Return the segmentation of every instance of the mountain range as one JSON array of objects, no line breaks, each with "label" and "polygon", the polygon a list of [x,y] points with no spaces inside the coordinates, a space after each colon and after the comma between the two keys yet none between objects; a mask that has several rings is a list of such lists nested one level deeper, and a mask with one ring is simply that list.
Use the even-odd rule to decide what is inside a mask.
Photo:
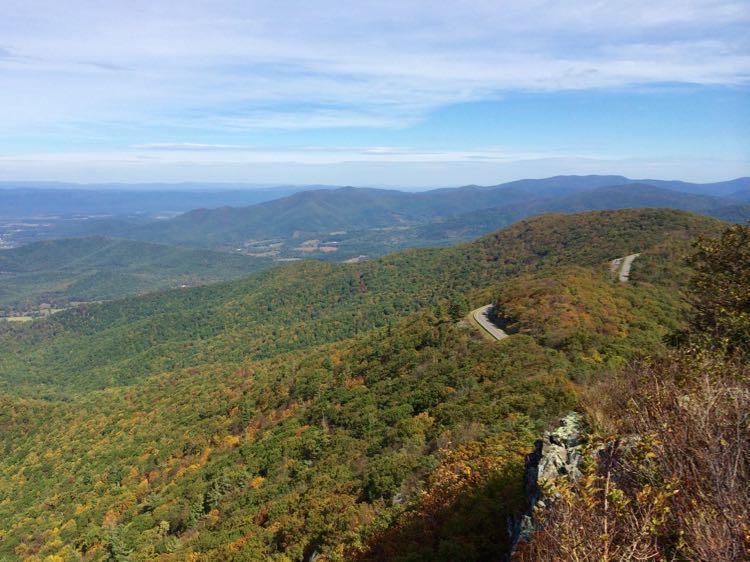
[{"label": "mountain range", "polygon": [[[560,176],[537,180],[521,180],[489,187],[469,186],[415,192],[351,187],[318,189],[314,186],[265,188],[253,192],[221,191],[222,185],[171,186],[170,190],[154,191],[159,185],[141,186],[141,191],[112,191],[52,188],[46,185],[16,189],[0,189],[0,197],[12,203],[2,213],[20,215],[0,225],[0,245],[26,245],[0,252],[0,309],[4,315],[25,318],[76,303],[113,299],[171,287],[196,285],[231,279],[292,260],[313,258],[329,261],[360,261],[411,247],[447,246],[470,240],[527,217],[545,213],[644,207],[683,209],[740,224],[750,219],[750,205],[741,199],[750,192],[750,178],[707,184],[654,180],[632,180],[619,176]],[[240,202],[254,199],[262,201],[249,206],[194,209],[173,218],[154,219],[148,215],[176,202],[186,207],[197,202]],[[76,216],[71,210],[109,210],[122,202],[124,210],[138,212],[114,217]],[[32,220],[19,217],[37,202],[42,210],[62,212],[66,216]]]},{"label": "mountain range", "polygon": [[52,238],[98,234],[106,236],[239,252],[257,256],[283,258],[315,257],[339,260],[365,255],[373,256],[408,247],[451,244],[483,234],[520,219],[544,212],[571,212],[612,208],[676,208],[740,222],[750,219],[750,209],[743,198],[750,187],[750,178],[705,184],[658,180],[633,180],[620,176],[558,176],[539,180],[521,180],[489,187],[469,186],[417,192],[364,188],[309,189],[252,205],[194,209],[170,219],[149,221],[118,218],[69,222],[34,231],[33,236]]}]

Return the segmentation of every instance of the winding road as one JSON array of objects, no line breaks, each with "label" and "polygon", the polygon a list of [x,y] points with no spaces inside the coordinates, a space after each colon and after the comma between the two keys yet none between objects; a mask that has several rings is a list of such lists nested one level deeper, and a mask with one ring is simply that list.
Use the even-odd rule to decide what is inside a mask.
[{"label": "winding road", "polygon": [[[509,337],[505,332],[492,322],[489,315],[493,307],[492,303],[471,311],[470,315],[485,332],[498,341]],[[611,261],[611,267],[613,271],[619,271],[619,281],[624,282],[629,281],[630,270],[633,262],[640,254],[636,253],[620,258]]]},{"label": "winding road", "polygon": [[489,314],[494,305],[490,304],[479,308],[471,312],[471,315],[484,331],[497,340],[501,340],[509,336],[505,332],[498,327],[489,319]]},{"label": "winding road", "polygon": [[623,282],[627,282],[629,280],[630,270],[633,262],[635,258],[641,255],[637,253],[626,256],[623,258],[619,258],[612,261],[613,271],[620,265],[619,277],[619,281]]}]

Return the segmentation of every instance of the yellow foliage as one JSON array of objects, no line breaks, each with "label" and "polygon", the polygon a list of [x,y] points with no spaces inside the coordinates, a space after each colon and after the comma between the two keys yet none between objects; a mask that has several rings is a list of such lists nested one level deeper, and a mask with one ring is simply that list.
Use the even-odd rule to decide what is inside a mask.
[{"label": "yellow foliage", "polygon": [[222,444],[226,448],[234,448],[240,445],[240,437],[233,435],[228,435],[223,438]]},{"label": "yellow foliage", "polygon": [[217,509],[213,509],[206,515],[205,519],[208,526],[214,525],[218,521],[219,517],[219,510]]},{"label": "yellow foliage", "polygon": [[261,476],[256,476],[251,480],[249,484],[252,489],[255,489],[261,486],[265,480],[265,478]]},{"label": "yellow foliage", "polygon": [[212,451],[212,447],[206,447],[202,452],[198,462],[202,465],[206,463]]},{"label": "yellow foliage", "polygon": [[119,515],[114,509],[109,509],[105,515],[103,521],[103,526],[111,526],[117,523]]}]

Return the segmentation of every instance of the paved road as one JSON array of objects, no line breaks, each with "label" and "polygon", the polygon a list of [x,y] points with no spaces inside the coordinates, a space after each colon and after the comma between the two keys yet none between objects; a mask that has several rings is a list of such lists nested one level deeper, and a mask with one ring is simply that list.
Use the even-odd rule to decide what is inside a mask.
[{"label": "paved road", "polygon": [[626,282],[629,280],[630,270],[633,262],[635,258],[641,254],[632,254],[622,258],[622,266],[620,270],[619,277],[620,282]]},{"label": "paved road", "polygon": [[471,312],[472,316],[483,329],[493,337],[498,340],[501,340],[509,336],[505,332],[496,326],[489,318],[489,313],[494,305],[490,304],[479,308]]}]

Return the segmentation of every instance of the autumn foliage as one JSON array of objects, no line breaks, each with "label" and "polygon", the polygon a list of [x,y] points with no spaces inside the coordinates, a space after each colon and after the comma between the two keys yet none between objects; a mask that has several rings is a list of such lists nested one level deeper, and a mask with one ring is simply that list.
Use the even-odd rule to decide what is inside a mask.
[{"label": "autumn foliage", "polygon": [[611,561],[644,560],[736,561],[750,559],[750,365],[747,360],[750,329],[747,319],[750,290],[750,261],[747,254],[750,228],[738,226],[728,229],[720,239],[700,239],[691,262],[697,269],[691,287],[688,327],[677,340],[682,347],[635,363],[617,377],[591,389],[586,395],[592,431],[583,477],[576,483],[564,483],[550,493],[558,495],[550,510],[537,512],[538,530],[515,555],[517,561]]}]

